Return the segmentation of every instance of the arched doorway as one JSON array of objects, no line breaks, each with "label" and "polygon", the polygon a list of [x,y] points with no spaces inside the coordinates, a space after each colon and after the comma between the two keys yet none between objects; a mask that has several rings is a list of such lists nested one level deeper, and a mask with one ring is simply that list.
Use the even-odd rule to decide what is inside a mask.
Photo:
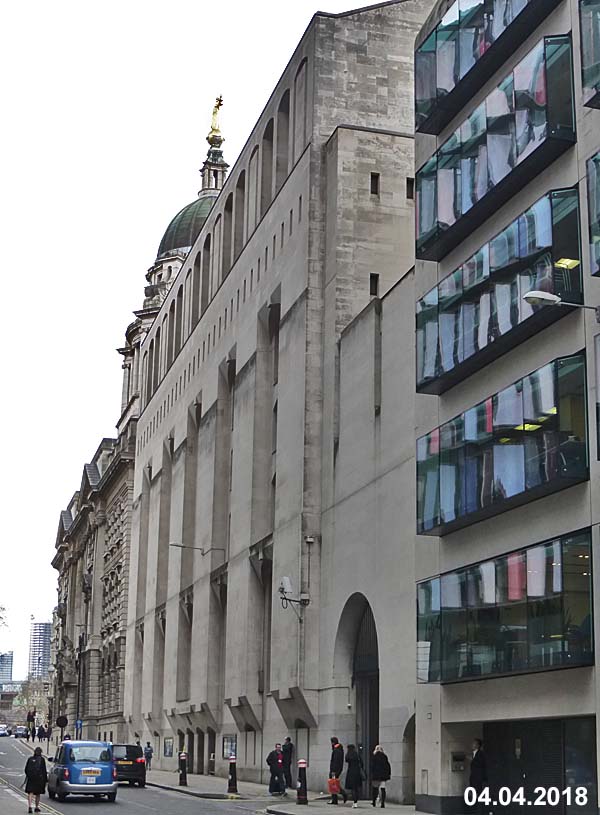
[{"label": "arched doorway", "polygon": [[375,623],[370,605],[366,602],[357,633],[353,662],[353,684],[355,688],[356,710],[356,744],[363,761],[368,783],[370,786],[370,757],[379,739],[379,668],[377,635]]},{"label": "arched doorway", "polygon": [[[355,733],[347,741],[355,743],[363,761],[364,768],[367,775],[366,790],[370,784],[370,755],[379,740],[379,664],[376,626],[371,607],[365,596],[360,593],[355,593],[347,600],[340,618],[335,644],[333,673],[336,688],[348,688],[348,703],[354,696],[354,720],[349,724]],[[340,719],[341,731],[348,732],[346,723],[349,719],[344,715]]]}]

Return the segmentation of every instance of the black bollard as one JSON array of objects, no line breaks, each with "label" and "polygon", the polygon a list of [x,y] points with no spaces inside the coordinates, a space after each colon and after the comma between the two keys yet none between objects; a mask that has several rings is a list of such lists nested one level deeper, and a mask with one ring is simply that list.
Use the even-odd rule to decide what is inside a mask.
[{"label": "black bollard", "polygon": [[187,752],[179,752],[179,786],[187,786]]},{"label": "black bollard", "polygon": [[308,805],[306,770],[307,764],[306,760],[302,759],[298,761],[297,799],[295,803],[302,805]]},{"label": "black bollard", "polygon": [[228,791],[227,789],[228,794],[238,794],[237,783],[237,773],[236,756],[232,755],[229,759]]}]

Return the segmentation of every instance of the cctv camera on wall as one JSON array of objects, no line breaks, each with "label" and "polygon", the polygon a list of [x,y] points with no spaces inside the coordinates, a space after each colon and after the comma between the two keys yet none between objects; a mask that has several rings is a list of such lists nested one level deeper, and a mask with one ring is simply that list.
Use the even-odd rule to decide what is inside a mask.
[{"label": "cctv camera on wall", "polygon": [[279,586],[279,592],[283,595],[287,595],[292,593],[292,586],[290,578],[287,575],[281,578]]}]

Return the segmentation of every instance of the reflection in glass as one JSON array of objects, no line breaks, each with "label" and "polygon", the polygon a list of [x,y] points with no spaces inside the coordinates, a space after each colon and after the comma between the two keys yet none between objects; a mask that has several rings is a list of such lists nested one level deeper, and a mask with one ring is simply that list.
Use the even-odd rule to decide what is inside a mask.
[{"label": "reflection in glass", "polygon": [[463,420],[461,416],[440,427],[440,514],[442,522],[449,522],[464,514],[464,455]]},{"label": "reflection in glass", "polygon": [[462,213],[466,212],[488,192],[488,165],[485,105],[481,105],[470,115],[460,128],[461,156],[460,174],[461,182],[461,203]]},{"label": "reflection in glass", "polygon": [[600,0],[580,0],[580,10],[582,57],[583,89],[585,102],[592,100],[600,88]]},{"label": "reflection in glass", "polygon": [[513,76],[510,75],[495,89],[488,96],[485,103],[487,120],[487,138],[490,186],[496,185],[514,168],[516,159],[516,144],[514,110],[514,95]]},{"label": "reflection in glass", "polygon": [[467,514],[478,510],[491,504],[493,499],[493,488],[492,397],[464,412],[465,466],[465,510]]},{"label": "reflection in glass", "polygon": [[520,161],[536,149],[546,136],[546,120],[545,109],[547,100],[544,55],[544,42],[542,41],[516,66],[513,73],[514,85],[516,141],[518,161]]},{"label": "reflection in glass", "polygon": [[460,322],[460,300],[462,293],[462,274],[460,269],[443,280],[438,287],[439,305],[439,327],[441,362],[441,370],[450,371],[463,360],[463,335]]},{"label": "reflection in glass", "polygon": [[430,579],[417,585],[417,661],[418,681],[453,681],[491,675],[590,664],[594,662],[591,597],[592,565],[591,539],[589,529],[539,544]]},{"label": "reflection in glass", "polygon": [[436,100],[436,35],[435,30],[415,52],[415,86],[416,120],[417,128],[430,114],[434,108]]},{"label": "reflection in glass", "polygon": [[590,255],[591,273],[595,275],[600,274],[600,152],[588,160],[587,165],[588,212],[590,237]]},{"label": "reflection in glass", "polygon": [[436,429],[426,436],[417,440],[417,523],[419,532],[430,530],[439,524],[439,430]]},{"label": "reflection in glass", "polygon": [[437,81],[437,90],[438,98],[445,95],[452,91],[458,80],[459,74],[458,45],[458,29],[459,17],[458,2],[455,2],[445,14],[437,28],[436,59]]},{"label": "reflection in glass", "polygon": [[417,302],[416,348],[417,352],[417,378],[419,382],[434,378],[438,372],[438,291],[437,286]]},{"label": "reflection in glass", "polygon": [[461,214],[461,198],[460,165],[461,153],[460,132],[456,131],[440,148],[437,155],[437,214],[438,224],[441,229],[446,229],[454,224]]},{"label": "reflection in glass", "polygon": [[417,245],[425,244],[437,229],[438,216],[437,211],[437,162],[434,156],[419,171],[416,178],[416,211]]}]

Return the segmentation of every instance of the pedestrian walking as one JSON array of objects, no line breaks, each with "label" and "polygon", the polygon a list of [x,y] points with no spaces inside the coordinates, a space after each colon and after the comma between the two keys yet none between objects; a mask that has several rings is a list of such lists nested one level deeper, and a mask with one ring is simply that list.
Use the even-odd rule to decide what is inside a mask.
[{"label": "pedestrian walking", "polygon": [[[469,786],[474,788],[478,797],[487,784],[487,769],[486,760],[481,739],[475,738],[472,744],[472,756],[469,777]],[[475,809],[476,812],[483,812],[483,803],[476,802]]]},{"label": "pedestrian walking", "polygon": [[[339,779],[343,771],[344,763],[344,752],[343,747],[337,737],[333,736],[330,740],[332,748],[329,777]],[[345,804],[348,800],[348,796],[345,790],[340,783],[340,793]],[[330,805],[338,805],[338,794],[332,792]]]},{"label": "pedestrian walking", "polygon": [[29,726],[26,729],[26,740],[29,744],[29,742],[31,736],[31,732]]},{"label": "pedestrian walking", "polygon": [[345,761],[348,766],[346,777],[345,790],[352,792],[353,802],[353,808],[358,808],[358,802],[363,782],[365,778],[364,770],[360,756],[356,749],[355,745],[349,744],[346,752]]},{"label": "pedestrian walking", "polygon": [[43,725],[40,725],[37,732],[38,741],[41,742],[46,738],[46,733],[44,728]]},{"label": "pedestrian walking", "polygon": [[386,782],[390,780],[391,776],[391,767],[388,758],[381,745],[377,745],[374,750],[370,763],[371,767],[372,801],[372,806],[375,807],[379,795],[381,803],[381,807],[385,809],[386,793]]},{"label": "pedestrian walking", "polygon": [[277,743],[274,750],[269,753],[266,760],[270,770],[269,794],[273,795],[286,795],[285,786],[285,782],[283,774],[283,754],[280,743]]},{"label": "pedestrian walking", "polygon": [[292,778],[292,767],[294,747],[290,737],[286,737],[282,746],[283,760],[283,771],[286,787],[291,789],[293,785]]},{"label": "pedestrian walking", "polygon": [[[42,754],[42,750],[39,746],[35,748],[33,756],[29,757],[26,763],[25,768],[26,783],[25,790],[28,796],[28,813],[36,812],[40,813],[40,797],[45,791],[48,778],[46,764]],[[35,809],[32,810],[32,803],[35,803]]]},{"label": "pedestrian walking", "polygon": [[31,735],[32,743],[36,742],[35,741],[36,733],[36,729],[35,724],[34,722],[31,726]]},{"label": "pedestrian walking", "polygon": [[151,770],[152,759],[153,755],[153,748],[149,740],[144,748],[144,756],[147,770]]},{"label": "pedestrian walking", "polygon": [[48,742],[48,746],[49,746],[52,734],[52,728],[50,724],[49,722],[46,728],[46,737]]}]

